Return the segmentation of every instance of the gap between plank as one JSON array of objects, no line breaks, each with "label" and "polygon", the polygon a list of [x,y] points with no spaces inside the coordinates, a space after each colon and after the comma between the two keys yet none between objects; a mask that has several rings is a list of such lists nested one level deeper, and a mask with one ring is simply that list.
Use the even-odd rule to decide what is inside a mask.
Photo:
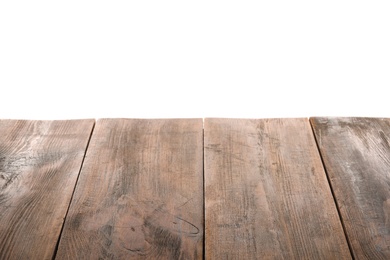
[{"label": "gap between plank", "polygon": [[337,211],[343,230],[345,236],[347,241],[347,243],[352,259],[355,259],[352,248],[344,223],[339,207],[330,179],[328,175],[328,171],[327,171],[319,145],[319,140],[318,140],[316,135],[314,129],[311,119],[309,118],[310,127],[311,127],[315,142],[316,142],[317,150],[319,154],[323,168],[325,172],[326,177],[329,185],[334,202],[336,206]]},{"label": "gap between plank", "polygon": [[94,130],[96,124],[96,120],[95,120],[92,127],[91,131],[84,154],[80,167],[76,180],[72,194],[63,222],[59,236],[55,247],[52,259],[53,260],[56,258],[57,253],[60,242],[65,224],[69,211],[70,207],[72,203],[76,188],[78,182],[83,166],[89,146]]},{"label": "gap between plank", "polygon": [[203,121],[203,127],[202,131],[203,145],[202,143],[203,160],[202,164],[203,164],[202,170],[203,170],[203,208],[203,251],[203,255],[202,259],[205,260],[205,248],[205,242],[206,236],[205,238],[206,232],[206,221],[205,202],[205,162],[205,143],[204,118]]}]

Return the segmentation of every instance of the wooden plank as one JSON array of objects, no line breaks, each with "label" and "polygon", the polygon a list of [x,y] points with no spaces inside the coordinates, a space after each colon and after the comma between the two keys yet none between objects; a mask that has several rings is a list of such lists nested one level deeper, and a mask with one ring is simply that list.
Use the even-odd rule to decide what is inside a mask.
[{"label": "wooden plank", "polygon": [[94,120],[47,121],[0,120],[0,259],[52,259],[71,198],[82,162],[87,144],[94,124]]},{"label": "wooden plank", "polygon": [[205,251],[206,259],[351,259],[350,253],[338,214],[316,145],[308,119],[264,119],[260,120],[238,119],[205,119],[205,211],[206,217],[205,240]]},{"label": "wooden plank", "polygon": [[311,121],[324,162],[339,208],[346,231],[355,259],[390,259],[390,119],[376,118],[312,118]]},{"label": "wooden plank", "polygon": [[60,242],[56,259],[130,259],[134,258],[161,259],[201,259],[203,255],[203,140],[202,119],[175,119],[159,120],[125,119],[104,119],[98,120],[87,154]]}]

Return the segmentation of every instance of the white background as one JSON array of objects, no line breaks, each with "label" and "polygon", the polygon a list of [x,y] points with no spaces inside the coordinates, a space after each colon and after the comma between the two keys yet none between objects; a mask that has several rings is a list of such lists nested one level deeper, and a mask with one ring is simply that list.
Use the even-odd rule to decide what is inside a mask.
[{"label": "white background", "polygon": [[388,89],[390,85],[390,1],[276,1],[211,1],[130,1],[15,1],[0,1],[0,118],[55,119],[117,117],[143,118],[222,117],[263,118],[268,117],[355,116],[390,117]]}]

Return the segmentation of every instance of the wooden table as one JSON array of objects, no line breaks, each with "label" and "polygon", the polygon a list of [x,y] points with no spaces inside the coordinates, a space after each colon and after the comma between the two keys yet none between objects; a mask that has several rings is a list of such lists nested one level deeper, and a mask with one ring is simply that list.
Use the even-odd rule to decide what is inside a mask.
[{"label": "wooden table", "polygon": [[390,259],[390,119],[371,118],[217,119],[113,119],[50,121],[0,120],[0,259],[280,259]]}]

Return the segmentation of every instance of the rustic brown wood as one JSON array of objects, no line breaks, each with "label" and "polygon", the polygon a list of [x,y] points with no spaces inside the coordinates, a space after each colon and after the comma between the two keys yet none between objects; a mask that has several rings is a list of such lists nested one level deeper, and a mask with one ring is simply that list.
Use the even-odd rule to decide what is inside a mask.
[{"label": "rustic brown wood", "polygon": [[336,199],[346,231],[355,259],[390,259],[390,119],[372,118],[312,118],[311,121],[324,162]]},{"label": "rustic brown wood", "polygon": [[0,259],[52,259],[63,223],[81,166],[87,144],[94,124],[94,120],[47,121],[0,120]]},{"label": "rustic brown wood", "polygon": [[350,253],[338,214],[316,145],[308,119],[266,119],[260,120],[238,119],[205,119],[205,211],[206,217],[205,240],[205,251],[206,259],[351,259]]},{"label": "rustic brown wood", "polygon": [[128,119],[102,119],[97,122],[75,192],[60,242],[56,259],[129,259],[136,258],[159,259],[200,259],[203,255],[203,142],[202,119],[178,119],[156,120]]}]

